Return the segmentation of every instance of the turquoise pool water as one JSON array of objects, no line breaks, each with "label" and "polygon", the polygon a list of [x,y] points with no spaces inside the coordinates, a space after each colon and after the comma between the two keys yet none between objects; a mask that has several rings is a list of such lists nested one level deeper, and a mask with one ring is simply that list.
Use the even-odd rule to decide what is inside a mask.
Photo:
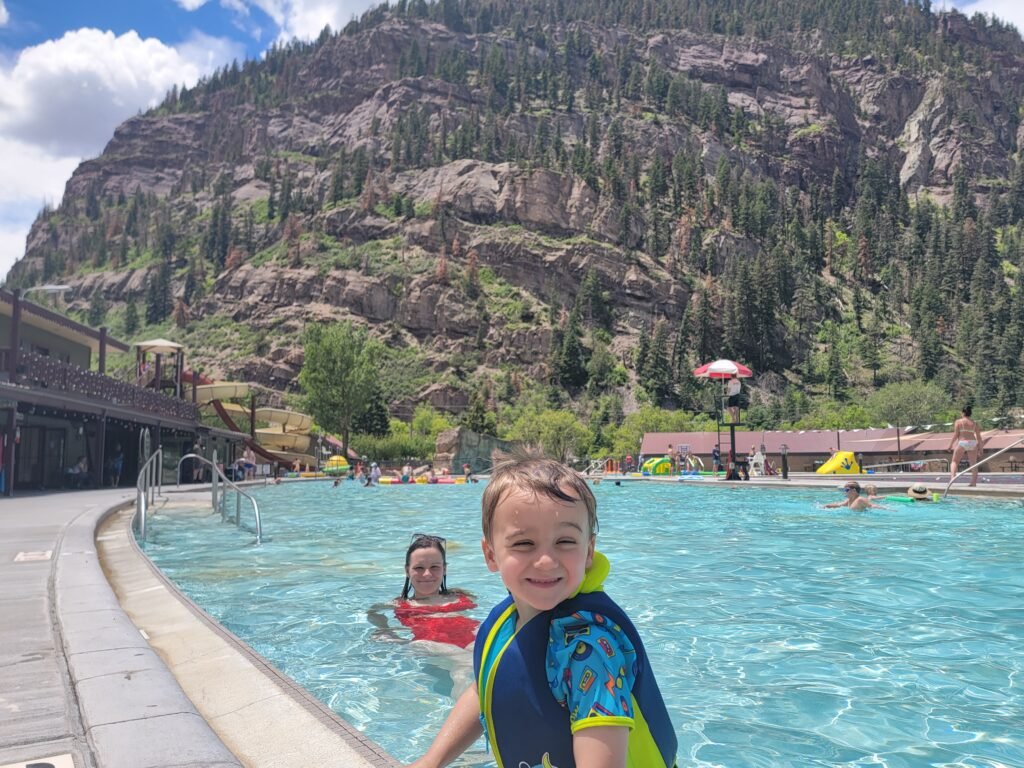
[{"label": "turquoise pool water", "polygon": [[[601,523],[599,546],[613,562],[606,590],[630,613],[644,638],[678,733],[680,766],[764,767],[837,766],[1020,768],[1024,758],[1024,505],[1011,501],[892,504],[890,510],[859,513],[819,508],[842,494],[832,490],[785,490],[636,482],[595,486]],[[192,598],[233,632],[402,761],[421,755],[446,715],[454,682],[465,674],[464,659],[435,654],[413,644],[380,639],[367,617],[367,608],[395,597],[402,586],[404,552],[413,531],[433,532],[449,538],[449,584],[467,589],[479,598],[478,618],[505,595],[498,576],[487,571],[478,547],[480,485],[366,488],[310,481],[267,488],[259,492],[266,543],[248,547],[252,537],[212,515],[173,513],[152,518],[146,553]],[[480,743],[462,765],[489,765]]]}]

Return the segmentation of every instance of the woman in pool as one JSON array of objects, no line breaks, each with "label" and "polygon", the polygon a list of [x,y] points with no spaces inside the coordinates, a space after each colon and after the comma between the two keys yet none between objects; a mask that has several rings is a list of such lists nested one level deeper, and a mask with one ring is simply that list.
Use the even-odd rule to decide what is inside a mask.
[{"label": "woman in pool", "polygon": [[[477,607],[469,594],[462,591],[448,589],[446,582],[446,542],[444,538],[425,534],[414,534],[406,553],[405,564],[406,579],[402,591],[393,603],[395,616],[399,623],[411,631],[413,641],[426,641],[464,648],[472,646],[479,622],[460,613]],[[369,620],[388,634],[395,637],[394,631],[387,627],[386,619],[378,612],[371,611]]]},{"label": "woman in pool", "polygon": [[[973,466],[979,461],[984,442],[979,428],[976,422],[971,419],[972,411],[971,406],[965,406],[962,411],[962,416],[955,421],[949,450],[953,452],[950,467],[950,482],[957,475],[959,462],[966,452],[969,464]],[[977,484],[978,471],[975,467],[971,473],[971,488]]]}]

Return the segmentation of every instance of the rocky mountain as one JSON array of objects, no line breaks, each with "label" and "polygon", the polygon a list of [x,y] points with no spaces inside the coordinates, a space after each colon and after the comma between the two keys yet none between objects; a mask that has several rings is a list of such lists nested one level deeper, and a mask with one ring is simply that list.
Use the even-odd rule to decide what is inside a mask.
[{"label": "rocky mountain", "polygon": [[[1024,335],[1019,227],[1024,208],[1024,179],[1018,151],[1024,139],[1024,45],[1016,31],[988,18],[933,12],[927,3],[870,0],[842,3],[487,0],[399,1],[314,42],[274,47],[263,60],[235,64],[120,126],[102,154],[77,168],[58,208],[41,213],[7,285],[58,279],[74,286],[69,306],[127,336],[165,334],[184,340],[208,374],[290,389],[302,364],[300,334],[305,323],[353,319],[387,344],[385,388],[393,407],[422,400],[457,410],[481,387],[522,389],[531,380],[556,383],[575,396],[641,391],[658,403],[700,405],[687,370],[712,356],[736,356],[755,366],[767,397],[797,385],[839,396],[912,375],[937,380],[953,395],[1014,404]],[[1006,374],[984,384],[981,359]]]}]

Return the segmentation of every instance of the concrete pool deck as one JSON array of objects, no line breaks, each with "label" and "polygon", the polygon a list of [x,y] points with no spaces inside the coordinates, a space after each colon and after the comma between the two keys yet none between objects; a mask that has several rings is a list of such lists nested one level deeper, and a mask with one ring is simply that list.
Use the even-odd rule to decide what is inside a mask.
[{"label": "concrete pool deck", "polygon": [[[134,489],[71,492],[0,500],[0,606],[5,620],[0,624],[0,768],[32,763],[60,768],[238,768],[242,766],[374,768],[399,764],[181,597],[136,549],[129,531]],[[849,477],[878,484],[883,492],[898,493],[919,478],[939,493],[944,487],[932,473],[891,478],[880,476],[795,476],[789,481],[760,477],[742,485],[834,489]],[[977,490],[955,485],[956,493],[1024,498],[1024,483],[982,482]],[[194,487],[184,494],[168,493],[172,503],[208,504],[208,493],[197,494]]]},{"label": "concrete pool deck", "polygon": [[[398,763],[178,595],[139,552],[129,530],[135,495],[133,490],[103,490],[20,497],[0,500],[0,579],[5,586],[0,602],[5,620],[0,624],[0,768],[49,765],[55,768],[287,768],[314,765],[343,768],[390,768]],[[167,494],[191,507],[209,503],[209,494]]]}]

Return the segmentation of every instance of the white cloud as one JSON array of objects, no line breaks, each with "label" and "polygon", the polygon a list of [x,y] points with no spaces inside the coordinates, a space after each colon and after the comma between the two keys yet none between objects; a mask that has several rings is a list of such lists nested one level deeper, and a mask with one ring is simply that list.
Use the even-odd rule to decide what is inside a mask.
[{"label": "white cloud", "polygon": [[975,2],[957,3],[959,10],[966,15],[970,16],[977,12],[997,17],[1003,21],[1012,23],[1020,33],[1024,33],[1024,4],[1019,0],[976,0]]},{"label": "white cloud", "polygon": [[38,147],[15,140],[0,138],[0,156],[5,159],[0,165],[0,275],[5,275],[15,261],[23,255],[28,232],[33,220],[45,204],[55,205],[60,201],[66,181],[79,162],[79,157],[53,157]]},{"label": "white cloud", "polygon": [[333,30],[338,31],[363,12],[379,3],[373,0],[246,0],[252,5],[259,8],[271,18],[279,29],[279,39],[290,40],[294,37],[304,40],[312,40],[319,36],[325,25],[329,25]]},{"label": "white cloud", "polygon": [[53,154],[85,156],[99,152],[118,124],[139,110],[156,105],[173,84],[192,84],[233,50],[230,44],[213,45],[214,39],[204,36],[177,49],[151,38],[143,40],[133,31],[120,36],[94,29],[80,29],[66,33],[62,38],[22,50],[13,68],[0,74],[0,93],[4,94],[0,109],[0,135],[16,138],[45,148]]},{"label": "white cloud", "polygon": [[0,69],[0,158],[0,205],[5,208],[0,220],[0,276],[23,254],[25,234],[44,201],[59,204],[65,181],[81,159],[97,155],[112,135],[115,127],[129,117],[160,102],[172,85],[193,85],[199,77],[230,61],[244,58],[244,48],[239,44],[197,33],[176,48],[130,31],[120,36],[94,29],[80,29],[21,51],[12,65]]},{"label": "white cloud", "polygon": [[176,3],[182,8],[187,11],[194,11],[206,4],[207,0],[175,0]]},{"label": "white cloud", "polygon": [[10,18],[9,13],[5,6],[4,0],[0,0],[0,26],[3,26],[7,24]]}]

